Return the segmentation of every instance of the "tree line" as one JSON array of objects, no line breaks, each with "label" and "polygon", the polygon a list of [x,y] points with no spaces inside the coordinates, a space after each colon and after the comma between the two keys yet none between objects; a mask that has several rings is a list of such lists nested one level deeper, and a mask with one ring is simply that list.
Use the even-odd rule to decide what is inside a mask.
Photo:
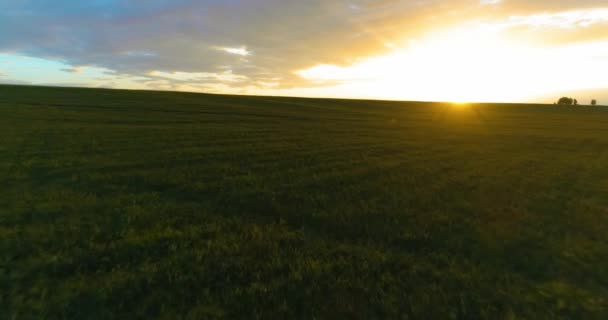
[{"label": "tree line", "polygon": [[[578,104],[578,100],[570,97],[562,97],[555,103],[558,105],[577,106]],[[593,99],[592,101],[591,99],[590,105],[595,106],[597,105],[597,100]]]}]

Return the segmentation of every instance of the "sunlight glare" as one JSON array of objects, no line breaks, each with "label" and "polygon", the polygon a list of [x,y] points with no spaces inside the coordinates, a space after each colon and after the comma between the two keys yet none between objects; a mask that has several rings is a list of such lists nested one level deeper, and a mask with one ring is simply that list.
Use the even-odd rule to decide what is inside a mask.
[{"label": "sunlight glare", "polygon": [[[581,70],[598,68],[597,61],[586,57],[590,54],[608,53],[608,43],[599,44],[579,44],[575,46],[557,48],[545,48],[526,43],[513,41],[502,33],[500,26],[472,25],[436,33],[420,41],[413,42],[386,55],[365,59],[351,66],[320,65],[297,72],[300,77],[317,82],[330,81],[335,82],[338,89],[349,91],[351,95],[363,92],[367,95],[393,99],[402,99],[406,97],[410,99],[430,101],[467,102],[523,101],[559,90],[608,86],[608,80],[602,77],[602,72],[597,72],[584,79],[563,76],[563,71],[560,67],[565,61],[576,63]],[[608,71],[608,66],[604,66],[602,70]]]}]

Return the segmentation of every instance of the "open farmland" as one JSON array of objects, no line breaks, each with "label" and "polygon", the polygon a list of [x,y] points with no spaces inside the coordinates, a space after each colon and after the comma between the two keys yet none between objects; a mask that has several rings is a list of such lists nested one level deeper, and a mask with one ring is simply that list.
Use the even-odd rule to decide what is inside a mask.
[{"label": "open farmland", "polygon": [[479,105],[227,96],[184,93],[0,86],[0,318],[15,319],[128,319],[175,318],[198,319],[231,318],[256,319],[605,319],[608,315],[608,108],[531,105]]}]

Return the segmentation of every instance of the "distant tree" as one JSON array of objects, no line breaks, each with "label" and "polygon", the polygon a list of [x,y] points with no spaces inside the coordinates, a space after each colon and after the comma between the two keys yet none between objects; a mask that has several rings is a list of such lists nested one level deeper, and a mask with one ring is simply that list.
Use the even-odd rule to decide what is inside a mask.
[{"label": "distant tree", "polygon": [[596,106],[597,104],[597,102],[594,98],[592,101],[591,99],[591,104],[592,106]]},{"label": "distant tree", "polygon": [[567,97],[563,97],[559,99],[557,103],[559,105],[569,105],[567,106],[573,105],[573,104],[575,100],[571,98]]},{"label": "distant tree", "polygon": [[574,98],[573,103],[576,107],[578,104],[578,103],[577,99],[575,99]]}]

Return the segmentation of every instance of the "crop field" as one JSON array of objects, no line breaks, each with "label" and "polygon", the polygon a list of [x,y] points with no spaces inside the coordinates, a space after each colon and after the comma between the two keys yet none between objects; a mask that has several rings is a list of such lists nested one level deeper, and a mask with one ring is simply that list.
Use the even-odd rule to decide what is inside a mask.
[{"label": "crop field", "polygon": [[608,319],[608,107],[564,107],[540,105],[454,104],[232,96],[185,93],[7,86],[0,86],[0,319],[568,319]]}]

